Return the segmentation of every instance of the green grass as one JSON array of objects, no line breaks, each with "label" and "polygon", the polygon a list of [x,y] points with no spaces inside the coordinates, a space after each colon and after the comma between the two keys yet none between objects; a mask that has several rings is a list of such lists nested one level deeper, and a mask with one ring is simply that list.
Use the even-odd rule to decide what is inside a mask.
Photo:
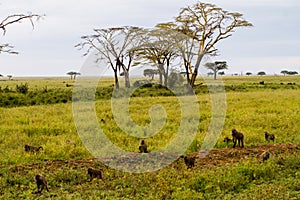
[{"label": "green grass", "polygon": [[[66,103],[44,101],[41,105],[23,106],[18,103],[0,107],[0,199],[34,199],[38,196],[30,193],[36,190],[33,178],[35,173],[39,172],[45,174],[49,182],[50,192],[41,194],[41,198],[70,199],[198,199],[298,199],[300,196],[299,151],[280,153],[265,163],[260,163],[254,157],[249,157],[237,164],[226,163],[217,167],[200,166],[187,170],[182,160],[156,172],[137,174],[131,174],[117,171],[105,167],[105,180],[94,180],[90,182],[86,174],[86,167],[92,165],[96,167],[103,167],[100,162],[73,163],[57,165],[50,162],[57,160],[63,161],[86,159],[92,157],[81,142],[74,123],[71,103],[69,99]],[[300,80],[298,76],[276,77],[223,77],[226,89],[227,107],[224,127],[215,148],[223,148],[227,145],[222,141],[225,136],[230,136],[231,129],[235,128],[245,134],[245,147],[259,146],[266,143],[263,135],[264,131],[272,132],[276,134],[275,144],[288,143],[299,143],[300,117]],[[154,151],[163,147],[174,138],[180,125],[181,115],[177,98],[173,96],[165,96],[161,89],[153,88],[143,88],[135,93],[135,97],[130,98],[129,112],[134,123],[144,126],[150,123],[149,108],[155,105],[159,105],[163,107],[167,116],[166,123],[159,133],[147,140],[149,150]],[[112,115],[110,98],[112,79],[104,79],[99,82],[98,97],[96,101],[96,115],[100,125],[104,132],[114,144],[127,151],[136,152],[140,139],[128,135],[118,127]],[[64,84],[75,84],[67,78],[51,79],[17,79],[12,81],[0,80],[0,87],[15,90],[17,85],[28,83],[29,91],[38,95],[46,88],[54,93],[47,93],[47,98],[53,99],[59,92],[71,95],[72,89]],[[196,137],[187,152],[199,151],[210,122],[211,112],[210,95],[204,90],[205,85],[197,87],[198,92],[197,96],[199,104],[200,119]],[[25,153],[23,148],[24,144],[41,145],[45,148],[40,154],[33,154]],[[10,94],[2,92],[3,98],[12,95],[16,95],[16,101],[22,101],[21,94],[14,92]],[[76,147],[66,143],[67,138],[76,143]],[[265,80],[265,85],[258,84]],[[105,119],[105,123],[101,123],[101,119]],[[291,85],[287,83],[296,83]]]},{"label": "green grass", "polygon": [[31,177],[38,172],[43,172],[48,180],[49,184],[50,192],[44,192],[40,198],[71,199],[233,199],[247,199],[251,198],[258,199],[298,199],[300,194],[299,182],[300,184],[299,164],[300,164],[298,155],[291,153],[289,154],[285,153],[263,163],[259,162],[255,159],[251,158],[234,165],[225,162],[226,166],[213,167],[199,166],[192,169],[187,170],[182,160],[156,172],[137,174],[131,174],[117,171],[106,168],[104,174],[104,180],[99,180],[95,179],[90,181],[86,173],[86,164],[93,165],[96,167],[101,167],[100,163],[78,163],[75,165],[71,162],[63,164],[63,162],[54,164],[49,162],[36,165],[30,165],[14,167],[0,171],[1,178],[0,181],[1,186],[6,185],[6,187],[1,187],[0,193],[4,199],[21,199],[23,198],[34,199],[38,196],[30,193],[37,191]]}]

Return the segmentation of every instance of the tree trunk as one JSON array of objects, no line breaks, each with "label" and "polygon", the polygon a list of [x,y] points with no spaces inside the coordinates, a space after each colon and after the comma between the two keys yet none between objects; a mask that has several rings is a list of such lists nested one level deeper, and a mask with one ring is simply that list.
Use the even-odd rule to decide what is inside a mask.
[{"label": "tree trunk", "polygon": [[196,79],[197,78],[198,70],[195,70],[192,74],[190,81],[190,85],[193,89],[194,88]]},{"label": "tree trunk", "polygon": [[204,55],[205,54],[201,54],[201,56],[200,54],[195,65],[194,72],[193,70],[192,76],[190,82],[191,87],[194,88],[196,79],[198,74],[198,70],[202,59]]},{"label": "tree trunk", "polygon": [[164,75],[165,77],[165,71],[163,67],[163,65],[164,64],[160,63],[158,64],[159,78],[160,79],[159,82],[160,85],[163,85],[163,79],[162,81],[163,77]]},{"label": "tree trunk", "polygon": [[162,74],[163,73],[159,72],[159,84],[162,85]]},{"label": "tree trunk", "polygon": [[187,62],[184,62],[185,64],[184,63],[186,72],[187,80],[187,84],[190,84],[190,76],[189,67]]},{"label": "tree trunk", "polygon": [[217,71],[214,71],[214,80],[218,79],[217,78]]},{"label": "tree trunk", "polygon": [[114,73],[115,83],[115,87],[118,91],[119,88],[119,84],[118,77],[117,69],[114,69]]},{"label": "tree trunk", "polygon": [[168,77],[169,73],[170,59],[168,58],[166,59],[167,63],[166,62],[167,66],[166,70],[163,71],[165,71],[164,74],[164,80],[165,78],[164,82],[164,86],[167,87],[168,87]]},{"label": "tree trunk", "polygon": [[125,83],[125,87],[128,88],[130,88],[130,82],[129,75],[129,71],[124,70]]},{"label": "tree trunk", "polygon": [[167,87],[168,87],[168,74],[166,73],[164,73],[164,86]]}]

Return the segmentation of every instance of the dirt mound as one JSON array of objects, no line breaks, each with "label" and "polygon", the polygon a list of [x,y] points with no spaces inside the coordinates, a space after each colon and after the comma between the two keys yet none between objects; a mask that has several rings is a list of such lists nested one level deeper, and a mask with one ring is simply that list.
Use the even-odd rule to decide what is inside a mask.
[{"label": "dirt mound", "polygon": [[[269,151],[272,157],[289,152],[299,152],[300,150],[300,144],[267,144],[269,145],[264,145],[256,146],[245,148],[230,148],[214,149],[208,152],[207,156],[205,152],[196,152],[188,154],[191,156],[194,156],[198,158],[197,161],[198,165],[207,166],[228,165],[236,163],[240,161],[240,160],[244,160],[252,158],[255,158],[260,159],[260,155],[265,151]],[[204,157],[200,156],[203,154],[205,155]]]},{"label": "dirt mound", "polygon": [[[205,166],[209,167],[223,165],[229,165],[237,163],[241,160],[247,160],[245,159],[255,158],[259,159],[259,156],[265,151],[269,151],[272,158],[281,154],[294,152],[295,153],[299,153],[300,149],[300,144],[270,144],[266,145],[256,146],[244,148],[226,148],[214,149],[210,151],[205,152],[205,151],[189,153],[188,156],[196,157],[197,166]],[[58,168],[66,168],[81,169],[96,165],[100,167],[106,167],[95,158],[89,158],[91,159],[73,160],[65,160],[67,161],[59,160],[46,160],[42,162],[21,165],[11,168],[11,172],[25,173],[30,170],[39,169],[43,169],[51,172],[52,171]],[[132,154],[132,156],[136,156],[141,154]],[[176,162],[172,164],[176,165]]]}]

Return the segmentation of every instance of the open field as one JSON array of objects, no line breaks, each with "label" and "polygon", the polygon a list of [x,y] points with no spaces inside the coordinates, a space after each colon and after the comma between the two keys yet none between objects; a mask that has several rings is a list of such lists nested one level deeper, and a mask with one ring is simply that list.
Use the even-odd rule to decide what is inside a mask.
[{"label": "open field", "polygon": [[[0,110],[0,196],[4,199],[34,199],[40,196],[44,198],[67,199],[172,199],[231,199],[235,197],[239,199],[300,199],[299,149],[300,137],[299,133],[300,127],[300,76],[250,77],[223,77],[226,90],[227,107],[224,127],[216,145],[210,156],[203,159],[198,159],[194,168],[187,170],[182,159],[156,172],[137,174],[126,173],[107,168],[101,163],[93,159],[82,143],[77,133],[73,119],[71,98],[72,92],[72,86],[66,88],[66,84],[75,85],[69,78],[31,79],[0,80],[1,98],[14,96],[15,104],[1,105]],[[140,125],[147,125],[151,120],[148,114],[149,108],[154,105],[161,105],[167,114],[166,124],[159,133],[147,140],[149,150],[154,151],[160,149],[170,142],[178,130],[181,114],[178,110],[179,104],[176,97],[167,95],[163,88],[144,88],[136,93],[136,97],[131,98],[129,108],[133,121]],[[111,95],[113,79],[102,79],[99,83],[99,94],[96,98],[96,114],[100,126],[113,143],[123,149],[133,152],[138,152],[139,139],[128,135],[119,128],[113,118],[109,96]],[[200,120],[196,136],[186,153],[193,155],[200,149],[210,122],[211,112],[210,95],[204,91],[206,86],[204,84],[196,89],[199,106]],[[245,137],[245,149],[232,149],[223,142],[224,136],[230,136],[232,127],[244,133]],[[31,193],[37,190],[33,178],[35,173],[43,173],[48,180],[50,192],[44,192],[40,195]],[[89,180],[86,171],[89,166],[100,167],[104,168],[104,180]],[[40,154],[24,153],[24,144],[29,144],[37,146],[42,145],[44,149]],[[264,130],[275,134],[275,144],[267,144],[263,136]],[[256,157],[267,149],[271,152],[271,159],[263,163]],[[23,106],[20,102],[32,94],[37,95],[35,104]],[[29,93],[21,94],[15,91],[16,86],[28,84]],[[66,143],[68,139],[74,142],[76,146]],[[7,87],[9,91],[2,91]],[[106,123],[101,123],[102,118]],[[264,80],[264,84],[258,83]],[[57,101],[53,100],[55,95]]]}]

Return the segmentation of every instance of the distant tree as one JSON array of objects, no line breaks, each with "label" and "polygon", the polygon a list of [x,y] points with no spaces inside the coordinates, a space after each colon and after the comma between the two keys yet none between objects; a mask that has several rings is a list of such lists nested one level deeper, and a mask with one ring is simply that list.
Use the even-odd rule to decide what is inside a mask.
[{"label": "distant tree", "polygon": [[279,72],[285,76],[287,73],[288,75],[288,70],[281,70],[283,71]]},{"label": "distant tree", "polygon": [[[41,15],[33,14],[26,14],[28,15],[22,14],[14,14],[6,17],[1,21],[0,22],[0,29],[2,29],[3,33],[3,35],[5,35],[7,30],[7,27],[13,24],[20,23],[26,20],[30,21],[31,24],[34,29],[34,24],[33,20],[35,19],[37,20],[41,18],[42,17]],[[6,43],[7,44],[0,44],[0,54],[4,52],[7,53],[14,54],[18,54],[18,52],[14,51],[13,50],[13,46],[10,45]]]},{"label": "distant tree", "polygon": [[250,72],[246,72],[247,77],[248,76],[252,75],[252,73]]},{"label": "distant tree", "polygon": [[7,76],[9,79],[10,81],[12,79],[12,75],[7,75]]},{"label": "distant tree", "polygon": [[155,75],[159,74],[159,71],[154,69],[145,69],[143,73],[144,76],[146,77],[147,76],[151,77],[152,81],[153,80]]},{"label": "distant tree", "polygon": [[208,71],[207,76],[213,76],[215,74],[213,72],[209,72]]},{"label": "distant tree", "polygon": [[74,80],[77,78],[75,77],[82,74],[78,72],[75,72],[74,76]]},{"label": "distant tree", "polygon": [[217,78],[217,72],[221,70],[229,68],[228,67],[226,61],[217,61],[213,63],[207,63],[204,65],[207,69],[212,70],[212,71],[214,75],[214,80],[218,79]]},{"label": "distant tree", "polygon": [[157,67],[157,71],[159,76],[159,83],[164,85],[166,88],[168,85],[168,79],[169,73],[171,66],[172,61],[178,57],[178,55],[174,49],[172,42],[169,41],[172,36],[172,32],[171,32],[159,26],[154,29],[149,31],[145,31],[144,34],[143,42],[137,49],[137,58],[145,63],[149,63]]},{"label": "distant tree", "polygon": [[70,72],[68,72],[67,75],[70,75],[71,81],[73,78],[74,72],[72,71]]},{"label": "distant tree", "polygon": [[262,71],[260,71],[260,73],[259,71],[257,75],[262,76],[266,75],[266,73]]},{"label": "distant tree", "polygon": [[297,75],[299,73],[295,71],[288,71],[287,74],[290,75]]},{"label": "distant tree", "polygon": [[82,75],[78,72],[71,71],[66,74],[69,75],[70,75],[71,80],[74,79],[75,80],[77,75]]},{"label": "distant tree", "polygon": [[74,76],[75,72],[68,72],[67,75],[71,76],[71,81],[73,78],[73,74]]},{"label": "distant tree", "polygon": [[0,77],[3,77],[2,73],[1,75],[0,73]]},{"label": "distant tree", "polygon": [[220,71],[222,72],[218,72],[218,75],[222,76],[226,74],[225,73],[224,71]]}]

